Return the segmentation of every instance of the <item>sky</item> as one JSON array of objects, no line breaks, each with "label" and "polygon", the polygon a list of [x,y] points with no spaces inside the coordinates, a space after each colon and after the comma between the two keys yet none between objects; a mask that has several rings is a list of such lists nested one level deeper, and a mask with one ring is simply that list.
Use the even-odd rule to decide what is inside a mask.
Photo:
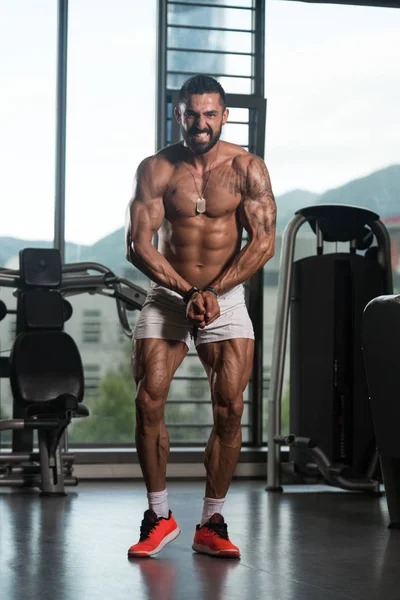
[{"label": "sky", "polygon": [[[267,0],[265,89],[267,99],[266,160],[276,195],[298,188],[321,192],[400,161],[400,81],[398,75],[400,60],[400,10],[368,7],[325,5]],[[66,239],[81,244],[91,244],[122,226],[137,164],[155,151],[156,37],[156,0],[69,0],[66,197]],[[54,225],[55,113],[57,0],[0,0],[0,55],[8,58],[0,62],[0,198],[4,209],[0,221],[0,234],[28,239],[52,239]]]}]

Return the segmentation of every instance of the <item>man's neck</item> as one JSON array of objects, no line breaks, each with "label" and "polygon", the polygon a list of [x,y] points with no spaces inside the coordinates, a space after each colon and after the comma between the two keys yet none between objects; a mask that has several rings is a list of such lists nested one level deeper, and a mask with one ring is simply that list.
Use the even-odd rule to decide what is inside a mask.
[{"label": "man's neck", "polygon": [[186,146],[184,146],[186,153],[188,162],[198,171],[204,172],[210,169],[213,165],[217,157],[220,143],[220,139],[209,151],[203,154],[198,154],[194,153],[191,149]]}]

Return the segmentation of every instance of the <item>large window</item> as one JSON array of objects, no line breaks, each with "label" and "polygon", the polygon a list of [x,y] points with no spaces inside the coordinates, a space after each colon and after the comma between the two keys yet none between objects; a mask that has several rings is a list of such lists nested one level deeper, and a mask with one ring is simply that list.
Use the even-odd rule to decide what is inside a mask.
[{"label": "large window", "polygon": [[190,75],[201,72],[216,76],[226,92],[250,94],[253,92],[253,67],[255,8],[253,0],[240,0],[233,4],[220,0],[216,0],[213,7],[202,6],[203,2],[178,2],[168,0],[167,5],[167,75],[167,88],[179,88]]},{"label": "large window", "polygon": [[141,3],[124,0],[109,2],[70,0],[69,5],[66,190],[66,218],[67,262],[90,259],[110,266],[121,275],[128,264],[125,260],[123,227],[126,207],[130,197],[135,171],[141,160],[155,152],[155,98],[156,0]]},{"label": "large window", "polygon": [[[49,246],[53,245],[54,217],[55,120],[56,69],[57,3],[52,0],[1,0],[0,5],[0,161],[1,168],[0,185],[0,200],[2,208],[0,222],[0,267],[18,268],[18,251],[27,246]],[[3,357],[7,355],[15,336],[15,315],[8,315],[0,324],[0,352]],[[3,418],[11,416],[11,395],[8,379],[0,379],[0,413]],[[15,308],[15,299],[10,288],[1,288],[0,296],[9,310]],[[3,435],[3,440],[7,437],[8,433]]]},{"label": "large window", "polygon": [[[108,2],[69,0],[68,49],[66,202],[66,262],[92,261],[106,265],[119,275],[128,277],[146,288],[148,281],[125,260],[124,227],[125,211],[131,195],[135,172],[140,161],[155,152],[156,0],[141,2],[122,0]],[[85,367],[85,376],[89,392],[84,399],[91,411],[91,417],[71,426],[70,443],[134,443],[134,386],[130,364],[130,344],[127,338],[121,344],[121,332],[115,302],[98,295],[84,294],[70,299],[75,312],[66,327],[78,344]],[[134,324],[137,313],[130,313]]]},{"label": "large window", "polygon": [[[186,2],[167,0],[159,3],[166,8],[166,101],[166,144],[174,143],[180,140],[180,133],[173,111],[178,99],[178,90],[184,81],[198,72],[206,73],[216,78],[226,90],[230,116],[227,124],[223,129],[222,138],[256,152],[256,137],[253,130],[258,117],[264,124],[264,104],[259,98],[255,99],[257,71],[254,51],[256,44],[256,9],[254,0],[236,0],[232,3],[224,0],[216,0],[212,7],[203,0]],[[166,420],[172,442],[207,442],[213,423],[208,380],[193,348],[178,370],[172,383],[166,410]],[[252,396],[249,385],[245,392],[245,409],[242,421],[243,439],[245,443],[253,443],[254,431],[251,406]],[[243,243],[247,242],[244,235]]]},{"label": "large window", "polygon": [[0,62],[0,161],[2,165],[0,183],[0,196],[7,210],[3,210],[0,222],[0,264],[4,266],[29,242],[52,243],[54,227],[54,176],[55,154],[55,122],[57,3],[52,0],[38,0],[34,3],[27,0],[3,0],[0,4],[0,51],[2,58]]},{"label": "large window", "polygon": [[[266,85],[268,104],[266,156],[278,205],[278,234],[276,255],[266,269],[266,285],[264,297],[264,370],[267,378],[271,364],[281,237],[285,227],[297,209],[316,203],[328,202],[360,205],[373,210],[381,216],[393,233],[393,267],[398,269],[398,237],[400,177],[400,124],[398,113],[400,86],[397,74],[400,57],[399,33],[400,27],[400,10],[373,7],[321,5],[290,2],[271,2],[267,4]],[[315,254],[315,237],[308,226],[303,226],[298,236],[298,255]],[[287,359],[283,400],[282,427],[288,432],[289,364]]]},{"label": "large window", "polygon": [[53,0],[38,0],[34,2],[27,0],[3,0],[0,4],[0,51],[2,58],[0,62],[0,162],[2,166],[0,182],[0,197],[7,210],[3,210],[0,222],[0,265],[4,266],[14,261],[18,251],[29,243],[52,244],[54,226],[55,119],[56,63],[57,5]]},{"label": "large window", "polygon": [[[268,394],[281,239],[284,228],[297,208],[318,202],[338,202],[364,205],[380,214],[391,232],[395,287],[400,290],[400,163],[400,126],[398,116],[400,86],[398,82],[400,9],[272,1],[266,3],[266,90],[268,114],[265,156],[278,204],[278,231],[276,253],[264,272],[264,442],[266,438],[266,399]],[[156,71],[157,2],[69,0],[66,195],[66,262],[92,261],[102,263],[146,288],[149,281],[125,261],[123,224],[138,162],[155,151],[156,127]],[[53,0],[1,0],[0,5],[0,52],[7,59],[0,62],[0,156],[1,162],[0,195],[6,206],[0,221],[0,265],[17,267],[18,250],[27,246],[52,246],[54,234],[55,124],[57,56],[57,3]],[[201,71],[216,75],[228,93],[251,99],[257,93],[256,18],[255,0],[168,0],[166,39],[167,142],[173,141],[172,95],[189,74]],[[72,426],[70,442],[133,443],[134,412],[129,340],[122,337],[114,302],[99,295],[81,294],[70,299],[75,312],[65,327],[80,345],[89,392],[86,399],[93,416]],[[208,382],[195,354],[190,354],[172,384],[167,416],[172,442],[205,442],[212,424]],[[254,123],[252,108],[238,103],[231,111],[230,123],[224,130],[225,138],[252,150],[251,127]],[[0,353],[5,357],[15,335],[15,315],[8,315],[0,324]],[[298,255],[315,253],[315,236],[304,227],[298,237]],[[244,441],[253,440],[251,393],[247,391],[244,421]],[[1,416],[10,416],[11,397],[7,380],[2,379],[0,403]],[[288,426],[288,369],[285,377],[283,428]],[[0,297],[13,309],[15,300],[10,289],[0,289]],[[138,312],[131,312],[130,319],[133,327]]]}]

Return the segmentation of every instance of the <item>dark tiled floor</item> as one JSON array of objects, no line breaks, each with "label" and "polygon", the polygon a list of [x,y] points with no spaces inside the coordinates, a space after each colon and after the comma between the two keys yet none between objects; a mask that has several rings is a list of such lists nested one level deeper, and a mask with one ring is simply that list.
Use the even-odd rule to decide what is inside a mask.
[{"label": "dark tiled floor", "polygon": [[195,526],[201,513],[203,490],[202,483],[169,482],[170,505],[182,530],[182,534],[157,557],[132,562],[126,559],[127,548],[138,539],[139,525],[146,505],[144,491],[141,483],[82,483],[65,498],[41,498],[34,492],[11,491],[0,487],[0,596],[2,600],[104,600],[235,600],[318,600],[361,599],[392,600],[400,598],[400,532],[387,530],[388,516],[385,500],[336,491],[323,487],[286,487],[283,495],[265,493],[263,482],[236,482],[232,485],[224,511],[231,539],[241,547],[242,557],[239,561],[215,559],[193,553],[191,546]]}]

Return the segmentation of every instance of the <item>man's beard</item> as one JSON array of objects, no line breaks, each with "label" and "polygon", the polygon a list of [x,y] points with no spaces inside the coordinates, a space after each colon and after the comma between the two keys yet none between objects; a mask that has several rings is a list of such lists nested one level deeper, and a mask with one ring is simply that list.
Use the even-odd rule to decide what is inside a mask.
[{"label": "man's beard", "polygon": [[[182,131],[183,138],[187,147],[191,149],[194,154],[204,154],[208,152],[216,145],[220,138],[222,131],[222,124],[218,132],[213,133],[211,129],[199,131],[196,127],[192,127],[189,131]],[[194,138],[195,133],[209,133],[209,139],[207,142],[203,142]]]}]

